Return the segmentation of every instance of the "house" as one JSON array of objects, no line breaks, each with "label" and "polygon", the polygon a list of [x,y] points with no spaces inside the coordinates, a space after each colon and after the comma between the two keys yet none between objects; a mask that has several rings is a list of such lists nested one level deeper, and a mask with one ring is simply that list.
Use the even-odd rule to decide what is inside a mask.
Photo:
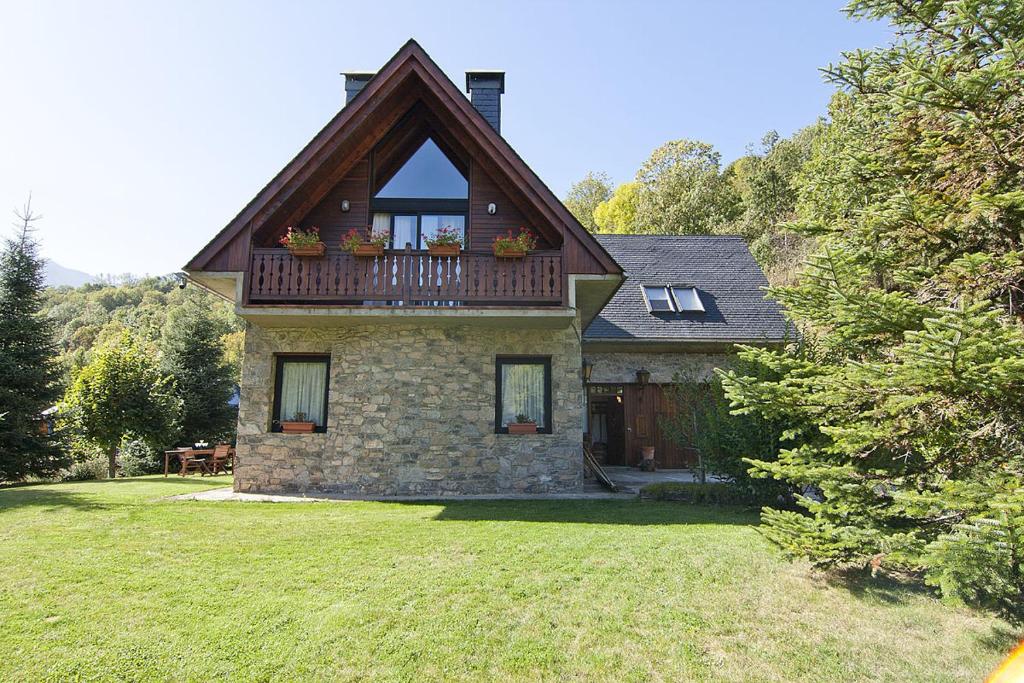
[{"label": "house", "polygon": [[[247,325],[239,411],[235,487],[239,491],[320,490],[369,495],[573,492],[583,487],[583,431],[592,424],[584,382],[583,355],[591,359],[593,390],[603,396],[646,396],[652,383],[668,380],[674,361],[711,365],[736,339],[771,344],[782,340],[782,320],[774,305],[761,301],[764,279],[743,243],[733,238],[596,237],[588,233],[500,135],[504,73],[468,71],[465,95],[413,40],[376,73],[346,73],[346,106],[184,269],[191,281],[232,301]],[[501,258],[491,249],[494,237],[524,226],[536,234],[536,247],[519,258]],[[655,437],[656,415],[639,405],[622,414],[622,420],[647,420],[646,435],[627,436],[609,455],[629,462],[638,443]],[[319,230],[324,252],[300,256],[279,244],[288,227]],[[368,257],[340,249],[341,240],[353,229],[361,236],[386,234],[387,247]],[[457,255],[434,255],[425,248],[442,227],[460,234],[464,245]],[[651,383],[638,390],[635,371],[651,367]],[[297,421],[312,431],[290,434]]]}]

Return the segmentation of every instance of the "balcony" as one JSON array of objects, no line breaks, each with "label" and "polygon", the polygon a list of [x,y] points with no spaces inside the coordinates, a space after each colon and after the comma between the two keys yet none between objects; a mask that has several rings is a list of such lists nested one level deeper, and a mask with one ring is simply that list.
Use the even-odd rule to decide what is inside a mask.
[{"label": "balcony", "polygon": [[380,257],[357,257],[339,249],[330,249],[321,257],[295,257],[283,248],[254,248],[245,288],[247,303],[255,305],[292,304],[356,306],[556,306],[563,303],[562,255],[558,250],[532,252],[522,259],[500,259],[489,253],[463,253],[457,257],[432,257],[426,251],[388,250]]}]

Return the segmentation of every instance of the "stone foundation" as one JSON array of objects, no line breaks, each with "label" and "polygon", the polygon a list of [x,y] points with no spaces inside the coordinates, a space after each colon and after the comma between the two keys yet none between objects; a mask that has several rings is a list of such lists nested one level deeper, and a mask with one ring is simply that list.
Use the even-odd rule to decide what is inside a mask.
[{"label": "stone foundation", "polygon": [[[578,325],[562,329],[503,329],[463,326],[365,325],[327,329],[261,328],[249,322],[246,330],[234,490],[246,492],[324,491],[366,495],[433,495],[576,492],[582,490],[583,466],[581,449],[584,402]],[[499,355],[550,355],[552,370],[552,434],[512,435],[494,433],[495,393],[495,357]],[[270,432],[276,353],[331,354],[327,433],[285,434]]]}]

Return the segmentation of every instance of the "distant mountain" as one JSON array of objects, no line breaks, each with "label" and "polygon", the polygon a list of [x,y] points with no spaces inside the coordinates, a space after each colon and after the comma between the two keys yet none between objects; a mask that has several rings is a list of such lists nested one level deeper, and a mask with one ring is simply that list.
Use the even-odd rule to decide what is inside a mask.
[{"label": "distant mountain", "polygon": [[96,276],[80,271],[64,267],[46,258],[44,271],[45,281],[45,285],[49,287],[55,287],[66,286],[77,287],[97,280]]}]

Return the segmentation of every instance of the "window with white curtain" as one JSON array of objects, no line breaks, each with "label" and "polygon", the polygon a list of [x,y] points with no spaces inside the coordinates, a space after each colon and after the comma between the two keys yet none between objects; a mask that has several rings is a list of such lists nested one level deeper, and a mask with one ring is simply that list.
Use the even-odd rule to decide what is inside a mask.
[{"label": "window with white curtain", "polygon": [[276,427],[282,421],[310,421],[314,423],[318,432],[326,429],[329,367],[329,356],[278,356],[277,361],[273,419]]},{"label": "window with white curtain", "polygon": [[499,357],[496,361],[496,397],[495,428],[498,433],[508,432],[508,425],[516,421],[517,416],[524,415],[537,424],[537,431],[541,433],[551,433],[551,363],[549,357]]}]

